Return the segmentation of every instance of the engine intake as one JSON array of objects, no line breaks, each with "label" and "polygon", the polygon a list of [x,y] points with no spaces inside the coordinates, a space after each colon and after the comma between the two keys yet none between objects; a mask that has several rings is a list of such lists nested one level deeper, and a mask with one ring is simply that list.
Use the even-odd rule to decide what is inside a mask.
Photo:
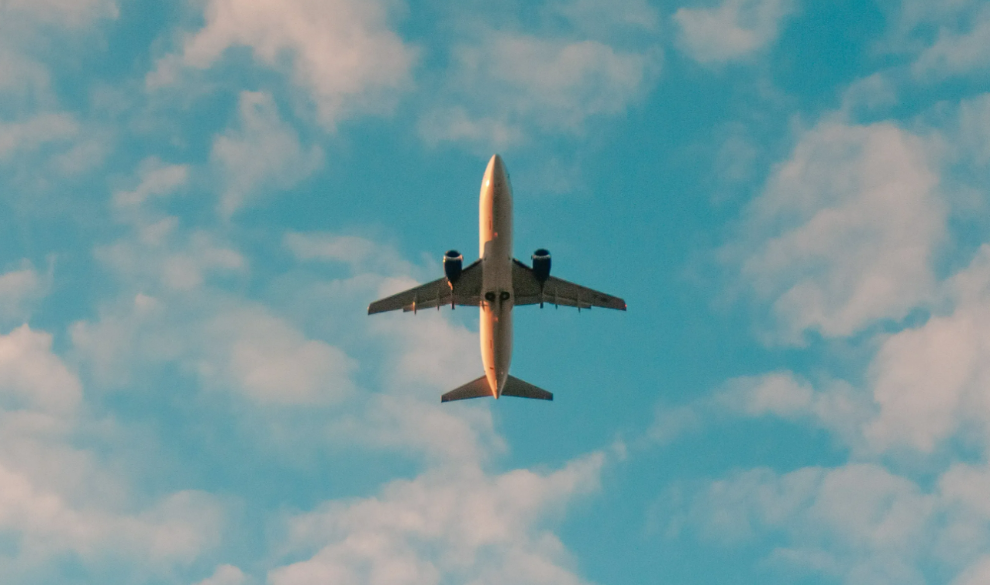
[{"label": "engine intake", "polygon": [[551,256],[549,251],[541,248],[536,250],[532,256],[532,266],[534,275],[538,282],[542,284],[546,282],[550,276],[551,266]]},{"label": "engine intake", "polygon": [[462,271],[463,256],[456,250],[448,250],[443,257],[443,263],[445,274],[449,282],[453,285],[460,278]]}]

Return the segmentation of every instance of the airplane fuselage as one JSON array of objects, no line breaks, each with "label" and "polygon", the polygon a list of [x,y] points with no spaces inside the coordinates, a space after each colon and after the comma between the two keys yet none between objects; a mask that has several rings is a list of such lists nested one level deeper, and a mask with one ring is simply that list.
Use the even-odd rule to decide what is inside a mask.
[{"label": "airplane fuselage", "polygon": [[494,397],[499,399],[508,376],[512,353],[512,310],[514,302],[512,276],[512,253],[513,203],[511,187],[501,156],[494,155],[489,163],[481,184],[479,219],[480,247],[479,254],[482,260],[482,302],[480,310],[480,334],[481,354],[486,376]]}]

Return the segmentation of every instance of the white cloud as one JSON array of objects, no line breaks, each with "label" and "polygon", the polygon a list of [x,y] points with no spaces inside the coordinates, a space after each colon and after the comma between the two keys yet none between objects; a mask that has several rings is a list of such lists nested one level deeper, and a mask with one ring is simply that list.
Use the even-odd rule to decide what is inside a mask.
[{"label": "white cloud", "polygon": [[234,386],[252,399],[262,403],[287,404],[322,404],[338,402],[354,391],[350,376],[357,364],[340,350],[322,341],[306,339],[300,332],[283,320],[267,314],[263,309],[244,309],[223,311],[204,326],[201,334],[206,337],[201,356],[192,357],[197,371],[208,385]]},{"label": "white cloud", "polygon": [[71,115],[63,113],[43,113],[21,122],[0,123],[0,162],[20,151],[30,151],[35,150],[48,143],[69,141],[76,137],[79,131],[79,125]]},{"label": "white cloud", "polygon": [[242,273],[247,262],[237,250],[216,241],[209,231],[183,231],[174,217],[153,218],[150,198],[169,194],[187,182],[186,166],[166,165],[151,159],[140,165],[137,189],[114,193],[114,204],[132,223],[133,232],[110,245],[96,249],[96,255],[123,286],[118,302],[105,304],[98,320],[77,322],[69,329],[77,358],[91,370],[99,383],[118,388],[131,384],[135,371],[172,362],[198,377],[204,387],[229,389],[259,404],[326,404],[339,401],[354,389],[350,378],[354,361],[337,348],[319,340],[309,339],[294,326],[258,303],[224,293],[211,282],[211,277]]},{"label": "white cloud", "polygon": [[681,49],[698,62],[709,64],[745,59],[767,47],[776,40],[784,20],[796,11],[796,0],[725,0],[717,8],[679,8],[672,18],[679,28],[678,43]]},{"label": "white cloud", "polygon": [[869,111],[884,107],[896,105],[898,98],[896,85],[890,75],[881,72],[872,74],[861,79],[856,80],[847,87],[842,96],[842,110],[846,115],[851,117],[850,113],[862,109]]},{"label": "white cloud", "polygon": [[592,36],[608,37],[614,34],[616,30],[626,29],[631,32],[640,31],[655,31],[660,26],[660,16],[654,7],[646,0],[615,0],[608,2],[601,0],[552,0],[546,6],[547,12],[561,16],[582,33]]},{"label": "white cloud", "polygon": [[939,31],[937,39],[922,51],[912,66],[912,70],[918,77],[939,78],[968,74],[975,71],[986,70],[990,61],[990,8],[982,3],[956,2],[952,9],[946,10],[948,18],[935,18],[939,25]]},{"label": "white cloud", "polygon": [[70,506],[63,495],[34,485],[29,476],[11,471],[0,465],[0,530],[15,533],[22,561],[29,564],[45,561],[55,555],[71,552],[89,563],[121,555],[153,567],[175,563],[188,563],[218,542],[222,513],[215,499],[200,492],[179,492],[166,498],[153,507],[135,514],[122,514],[111,510],[79,509]]},{"label": "white cloud", "polygon": [[15,547],[5,559],[5,569],[14,573],[47,563],[69,553],[85,565],[98,564],[110,558],[140,563],[144,571],[156,572],[174,563],[188,563],[217,543],[223,515],[222,506],[215,498],[199,492],[182,491],[158,498],[140,498],[148,504],[139,505],[117,473],[101,466],[95,452],[74,448],[70,441],[89,422],[80,381],[52,351],[52,335],[23,326],[0,338],[0,464],[0,532]]},{"label": "white cloud", "polygon": [[693,405],[677,407],[668,407],[659,404],[656,410],[653,421],[645,436],[647,444],[654,444],[662,446],[669,444],[687,433],[697,431],[703,428],[704,413]]},{"label": "white cloud", "polygon": [[240,569],[231,565],[220,565],[216,570],[212,576],[197,583],[196,585],[243,585],[246,581],[246,577]]},{"label": "white cloud", "polygon": [[167,291],[191,291],[202,287],[210,276],[242,272],[245,268],[246,260],[239,252],[218,241],[208,231],[180,232],[176,218],[169,217],[150,224],[138,226],[135,241],[122,240],[110,245],[96,249],[96,257],[120,274],[140,283],[142,289],[156,289],[163,285]]},{"label": "white cloud", "polygon": [[985,390],[990,380],[990,293],[990,246],[984,245],[968,268],[951,279],[946,286],[956,305],[950,314],[931,318],[920,327],[903,330],[884,341],[871,365],[870,377],[880,412],[866,431],[879,450],[905,444],[923,452],[931,452],[940,443],[971,424],[984,433],[984,447],[990,443],[990,403]]},{"label": "white cloud", "polygon": [[817,331],[827,337],[848,336],[881,319],[901,319],[912,309],[931,300],[936,284],[932,269],[933,252],[945,236],[947,210],[937,191],[939,178],[928,159],[922,140],[888,123],[865,126],[848,126],[826,122],[803,135],[789,160],[775,169],[764,193],[749,206],[745,219],[743,242],[724,249],[727,258],[742,262],[742,275],[760,297],[770,300],[783,340],[797,343],[805,331]]},{"label": "white cloud", "polygon": [[143,162],[139,171],[140,182],[134,190],[118,190],[113,195],[113,202],[116,207],[125,209],[143,206],[150,197],[161,197],[171,194],[181,187],[185,185],[189,177],[189,165],[167,165],[155,158],[150,158]]},{"label": "white cloud", "polygon": [[971,99],[961,101],[959,108],[959,133],[962,150],[979,165],[990,165],[990,92]]},{"label": "white cloud", "polygon": [[597,490],[604,457],[600,452],[570,462],[564,469],[544,474],[520,469],[492,477],[471,466],[430,471],[413,480],[399,480],[386,485],[379,496],[345,502],[327,502],[318,510],[289,519],[286,553],[319,550],[310,559],[273,570],[268,576],[273,585],[292,585],[322,581],[338,583],[437,583],[450,578],[460,582],[574,585],[584,582],[574,574],[564,546],[543,524],[560,515],[573,498]]},{"label": "white cloud", "polygon": [[264,196],[266,192],[287,190],[316,171],[323,164],[323,152],[316,144],[306,151],[301,145],[295,131],[281,120],[274,100],[268,93],[242,92],[240,99],[240,128],[229,130],[214,141],[211,156],[214,163],[222,171],[225,188],[221,198],[219,209],[223,217],[229,217],[254,199]]},{"label": "white cloud", "polygon": [[[660,53],[652,40],[631,42],[639,32],[651,37],[656,24],[655,11],[641,2],[625,2],[620,6],[591,0],[579,2],[553,2],[548,11],[566,24],[562,32],[544,33],[491,28],[489,22],[461,26],[471,32],[451,47],[451,67],[439,82],[441,92],[431,100],[440,104],[428,110],[420,119],[419,130],[426,142],[461,141],[488,149],[519,143],[534,132],[553,133],[580,133],[590,118],[620,114],[645,93],[660,68]],[[626,42],[611,42],[608,37],[622,37]]]},{"label": "white cloud", "polygon": [[875,409],[867,393],[855,389],[846,382],[834,380],[821,382],[821,389],[816,389],[807,381],[787,371],[778,371],[758,376],[734,378],[726,382],[710,400],[715,411],[750,417],[774,416],[793,421],[811,420],[816,426],[833,431],[847,446],[860,447],[862,442],[862,427],[872,415]]},{"label": "white cloud", "polygon": [[392,275],[409,275],[415,270],[412,264],[401,258],[393,247],[384,245],[364,237],[343,235],[324,232],[314,232],[308,233],[290,232],[285,235],[283,242],[285,247],[300,261],[330,261],[348,264],[355,272],[362,271],[366,272],[379,271]]},{"label": "white cloud", "polygon": [[0,45],[0,93],[25,97],[35,95],[46,95],[50,88],[50,81],[48,71],[40,64],[29,59],[15,51]]},{"label": "white cloud", "polygon": [[6,409],[27,407],[53,413],[72,413],[81,401],[81,387],[78,380],[51,351],[52,335],[42,332],[32,331],[26,324],[5,335],[0,335],[0,396]]},{"label": "white cloud", "polygon": [[291,324],[260,305],[207,290],[197,290],[160,298],[139,294],[130,301],[108,306],[97,321],[75,323],[70,332],[78,358],[91,368],[99,382],[114,387],[125,387],[134,380],[136,373],[167,363],[174,363],[196,375],[205,388],[229,390],[257,404],[270,405],[323,405],[339,402],[353,391],[352,375],[355,362],[338,348],[316,339],[309,339]]},{"label": "white cloud", "polygon": [[330,129],[347,117],[362,113],[381,113],[390,111],[398,95],[411,84],[410,73],[418,53],[389,28],[390,10],[396,3],[377,0],[362,1],[342,0],[208,0],[204,5],[205,27],[186,39],[181,56],[166,57],[147,78],[151,87],[172,82],[181,66],[205,69],[214,66],[228,49],[235,47],[249,47],[256,59],[268,67],[279,68],[288,62],[294,82],[308,90],[316,105],[320,121]]},{"label": "white cloud", "polygon": [[959,573],[983,556],[990,531],[990,520],[983,497],[968,498],[980,492],[975,485],[967,484],[963,473],[983,474],[987,472],[960,468],[949,470],[929,493],[912,481],[893,474],[878,465],[850,464],[832,469],[812,467],[782,474],[763,468],[739,472],[705,486],[683,485],[664,496],[684,505],[665,517],[674,535],[688,529],[707,540],[728,544],[772,540],[764,560],[831,577],[848,584],[865,583],[889,584],[926,583],[926,571],[937,565],[940,574]]},{"label": "white cloud", "polygon": [[990,556],[986,556],[977,563],[976,563],[953,581],[951,585],[981,585],[990,582]]},{"label": "white cloud", "polygon": [[52,275],[50,270],[48,275],[40,275],[29,261],[23,261],[21,269],[0,274],[0,319],[10,321],[27,319],[31,305],[47,293]]},{"label": "white cloud", "polygon": [[673,407],[659,405],[651,425],[637,446],[666,445],[689,433],[697,433],[718,425],[731,418],[750,418],[775,417],[796,423],[808,424],[831,431],[843,446],[859,451],[866,447],[863,435],[863,428],[875,414],[876,408],[868,391],[860,390],[841,380],[820,379],[817,389],[813,384],[790,371],[783,370],[755,376],[743,376],[730,379],[722,384],[710,395],[681,406]]}]

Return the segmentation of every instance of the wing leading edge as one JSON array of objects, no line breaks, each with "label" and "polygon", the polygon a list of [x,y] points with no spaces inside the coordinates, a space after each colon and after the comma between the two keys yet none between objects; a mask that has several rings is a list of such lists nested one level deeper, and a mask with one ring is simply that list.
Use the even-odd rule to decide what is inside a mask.
[{"label": "wing leading edge", "polygon": [[548,303],[549,304],[569,306],[585,309],[596,307],[606,308],[625,311],[628,307],[623,299],[616,297],[551,276],[541,285],[531,268],[518,260],[513,259],[513,284],[516,306]]},{"label": "wing leading edge", "polygon": [[396,294],[374,302],[369,305],[368,315],[402,309],[406,312],[430,308],[437,308],[444,305],[478,306],[481,299],[480,295],[482,270],[480,264],[481,260],[477,260],[462,271],[454,286],[451,286],[449,280],[445,277]]}]

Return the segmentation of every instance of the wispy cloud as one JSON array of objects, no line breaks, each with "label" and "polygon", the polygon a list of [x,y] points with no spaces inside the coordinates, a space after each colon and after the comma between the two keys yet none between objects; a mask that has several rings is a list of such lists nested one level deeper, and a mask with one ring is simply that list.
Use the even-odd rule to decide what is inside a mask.
[{"label": "wispy cloud", "polygon": [[[428,143],[457,142],[498,149],[523,142],[533,133],[581,133],[589,120],[596,117],[620,115],[648,90],[660,69],[660,46],[653,39],[658,19],[654,11],[641,2],[630,1],[618,4],[583,1],[550,3],[542,15],[547,22],[565,22],[563,29],[547,26],[548,31],[493,27],[482,21],[461,25],[468,32],[450,48],[452,65],[440,81],[439,105],[426,111],[419,123],[420,133]],[[630,42],[616,42],[621,33],[629,33]]]},{"label": "wispy cloud", "polygon": [[230,129],[214,140],[211,158],[222,174],[225,186],[218,209],[224,217],[229,217],[252,200],[259,198],[273,191],[284,191],[310,175],[323,164],[323,152],[319,146],[314,145],[307,149],[302,146],[295,131],[281,120],[277,107],[271,95],[265,93],[243,92],[240,97],[239,114],[239,127]]},{"label": "wispy cloud", "polygon": [[735,545],[772,535],[776,540],[783,536],[784,543],[768,553],[763,562],[815,574],[825,574],[846,583],[925,583],[926,570],[933,565],[951,573],[968,569],[968,575],[979,574],[985,562],[981,557],[990,540],[990,516],[984,502],[976,494],[988,483],[987,469],[958,464],[947,470],[929,490],[878,465],[852,463],[835,468],[809,467],[782,474],[765,468],[742,471],[706,485],[679,485],[671,489],[658,504],[658,511],[671,535],[690,529],[707,541]]},{"label": "wispy cloud", "polygon": [[692,8],[682,7],[675,12],[673,19],[679,29],[677,40],[680,49],[692,58],[703,64],[717,64],[746,59],[770,46],[777,38],[785,20],[797,10],[797,0],[724,0],[722,4],[713,8]]},{"label": "wispy cloud", "polygon": [[285,69],[294,83],[308,91],[317,111],[318,120],[330,129],[352,115],[388,113],[394,105],[398,96],[411,86],[411,68],[417,59],[417,50],[403,41],[389,26],[397,3],[377,1],[332,0],[328,2],[315,0],[210,0],[202,4],[205,27],[186,37],[182,47],[176,54],[164,57],[147,79],[148,86],[153,88],[176,83],[184,68],[208,69],[219,63],[229,48],[248,47],[259,64],[278,70]]},{"label": "wispy cloud", "polygon": [[436,582],[442,579],[480,579],[486,582],[536,583],[570,585],[581,583],[561,542],[543,526],[562,511],[571,500],[598,489],[604,456],[598,452],[574,461],[562,469],[544,474],[521,469],[490,477],[474,467],[429,472],[411,481],[397,481],[385,486],[379,496],[347,502],[329,502],[317,510],[287,519],[286,553],[294,555],[317,548],[311,558],[273,570],[268,577],[274,585],[299,585],[316,581],[383,583],[411,583]]},{"label": "wispy cloud", "polygon": [[758,296],[771,301],[781,340],[799,343],[804,333],[813,330],[827,337],[850,335],[881,319],[900,319],[914,308],[929,301],[937,288],[932,263],[936,248],[945,239],[948,208],[938,192],[939,172],[921,139],[891,124],[852,126],[826,122],[802,135],[789,160],[777,167],[764,193],[750,204],[743,227],[745,245],[725,248],[726,257],[742,261],[742,278],[751,285]]}]

